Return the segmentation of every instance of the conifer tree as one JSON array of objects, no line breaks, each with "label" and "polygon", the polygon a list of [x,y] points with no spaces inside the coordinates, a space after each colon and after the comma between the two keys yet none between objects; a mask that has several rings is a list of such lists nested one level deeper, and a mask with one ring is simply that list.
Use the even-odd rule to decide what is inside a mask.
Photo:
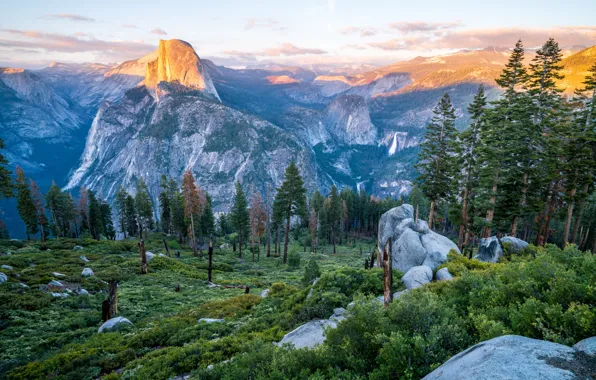
[{"label": "conifer tree", "polygon": [[172,210],[172,227],[174,231],[176,231],[179,237],[179,242],[182,242],[183,238],[188,235],[189,227],[188,222],[185,216],[185,206],[184,197],[182,193],[178,191],[173,193],[171,202]]},{"label": "conifer tree", "polygon": [[207,192],[203,190],[205,197],[205,203],[202,214],[201,219],[201,231],[204,236],[208,236],[215,233],[215,218],[213,213],[212,202],[212,198]]},{"label": "conifer tree", "polygon": [[194,221],[196,217],[200,216],[201,212],[201,203],[198,190],[195,184],[195,180],[190,170],[188,170],[184,173],[183,182],[183,190],[185,218],[190,221],[190,226],[189,230],[192,243],[193,253],[194,257],[198,256],[197,252],[195,223]]},{"label": "conifer tree", "polygon": [[102,230],[107,239],[111,240],[115,240],[116,236],[116,232],[114,226],[112,216],[112,210],[110,206],[106,201],[102,200],[100,203],[101,216],[102,224]]},{"label": "conifer tree", "polygon": [[261,238],[265,231],[265,226],[267,217],[261,194],[257,190],[253,188],[252,191],[249,213],[250,233],[252,254],[254,262],[255,241],[257,243],[257,247],[259,251],[259,260],[260,258],[260,246]]},{"label": "conifer tree", "polygon": [[139,228],[140,239],[143,239],[143,231],[152,229],[153,223],[153,207],[151,197],[147,186],[143,179],[139,177],[137,184],[135,199],[135,207],[137,214],[137,221]]},{"label": "conifer tree", "polygon": [[[0,153],[0,197],[9,198],[13,196],[13,185],[11,179],[11,171],[7,168],[8,160]],[[4,142],[0,137],[0,149],[4,149],[5,146]]]},{"label": "conifer tree", "polygon": [[135,203],[135,199],[129,194],[127,194],[125,200],[125,221],[127,229],[129,236],[135,236],[137,233],[139,224],[137,220],[137,213]]},{"label": "conifer tree", "polygon": [[59,239],[62,230],[59,224],[58,219],[58,206],[61,190],[53,180],[52,183],[45,196],[45,202],[47,206],[51,216],[51,220],[50,229],[53,233],[56,238]]},{"label": "conifer tree", "polygon": [[330,238],[330,242],[333,246],[333,253],[336,253],[336,248],[337,236],[341,234],[341,224],[343,217],[343,205],[336,186],[332,185],[330,193],[328,198],[329,202],[327,203],[328,207],[326,214],[329,234]]},{"label": "conifer tree", "polygon": [[48,223],[47,218],[45,212],[44,202],[44,198],[42,193],[35,181],[30,180],[31,194],[35,207],[37,222],[39,227],[41,243],[44,248],[46,239],[49,232],[46,227]]},{"label": "conifer tree", "polygon": [[162,175],[160,183],[161,191],[158,198],[159,202],[161,218],[161,225],[163,230],[166,234],[171,232],[171,199],[169,189],[169,184],[167,178],[164,173],[164,175]]},{"label": "conifer tree", "polygon": [[435,215],[435,209],[437,202],[447,197],[452,186],[453,179],[454,159],[454,152],[457,133],[455,126],[455,111],[449,96],[446,92],[432,112],[435,114],[427,128],[424,140],[420,147],[419,162],[416,166],[419,172],[418,183],[424,195],[431,201],[428,220],[429,228],[432,228]]},{"label": "conifer tree", "polygon": [[100,240],[100,234],[104,233],[103,228],[103,220],[101,208],[100,203],[93,191],[89,190],[88,192],[89,222],[89,231],[94,240]]},{"label": "conifer tree", "polygon": [[121,186],[116,194],[115,203],[117,215],[119,216],[120,222],[120,232],[122,232],[125,240],[126,239],[127,229],[127,210],[126,212],[127,198],[128,194],[124,188]]},{"label": "conifer tree", "polygon": [[242,257],[242,246],[244,239],[248,237],[249,233],[249,214],[247,208],[247,201],[242,186],[238,180],[235,185],[235,193],[230,217],[233,227],[238,235],[239,251],[239,257]]},{"label": "conifer tree", "polygon": [[17,201],[17,208],[20,216],[24,223],[26,228],[27,240],[31,240],[31,235],[35,235],[38,231],[38,221],[36,208],[27,179],[22,169],[18,165],[16,168],[16,175],[15,186]]},{"label": "conifer tree", "polygon": [[461,216],[458,243],[460,250],[467,244],[470,230],[470,215],[473,196],[472,190],[478,186],[478,175],[476,158],[478,153],[477,149],[480,142],[480,132],[485,122],[485,109],[487,102],[483,85],[479,85],[473,101],[468,108],[470,115],[470,124],[469,128],[461,133],[458,143],[457,152],[459,160],[460,173],[461,203]]},{"label": "conifer tree", "polygon": [[76,217],[78,222],[79,228],[79,234],[89,229],[89,216],[88,203],[89,199],[88,194],[88,190],[82,185],[79,191],[79,198],[77,202],[77,208],[76,212],[77,216]]},{"label": "conifer tree", "polygon": [[285,237],[283,263],[287,263],[287,255],[289,239],[290,221],[292,216],[298,215],[304,218],[306,213],[306,191],[304,188],[304,183],[299,171],[292,161],[286,169],[283,183],[277,190],[277,194],[274,203],[274,212],[279,217],[276,219],[285,221]]}]

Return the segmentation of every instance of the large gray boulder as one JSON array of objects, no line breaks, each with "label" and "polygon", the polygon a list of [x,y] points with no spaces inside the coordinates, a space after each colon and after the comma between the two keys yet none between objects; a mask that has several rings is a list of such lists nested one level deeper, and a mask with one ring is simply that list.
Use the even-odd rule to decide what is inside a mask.
[{"label": "large gray boulder", "polygon": [[8,265],[2,265],[1,268],[4,269],[9,270],[13,270],[13,267]]},{"label": "large gray boulder", "polygon": [[527,248],[529,245],[527,242],[518,238],[510,236],[506,236],[501,239],[501,243],[502,245],[509,244],[511,248],[511,249],[514,253],[518,253],[523,250]]},{"label": "large gray boulder", "polygon": [[126,318],[122,317],[114,317],[102,324],[98,330],[99,333],[106,332],[115,331],[121,328],[130,327],[134,326],[132,322]]},{"label": "large gray boulder", "polygon": [[457,245],[447,238],[429,229],[427,222],[420,220],[414,222],[414,207],[408,204],[404,204],[388,211],[381,216],[379,225],[378,242],[378,252],[382,255],[383,249],[389,238],[392,239],[392,267],[405,272],[416,266],[424,265],[433,269],[445,262],[448,254],[452,249],[459,253]]},{"label": "large gray boulder", "polygon": [[146,258],[147,262],[151,261],[156,255],[153,253],[149,251],[147,251],[146,254]]},{"label": "large gray boulder", "polygon": [[432,372],[423,378],[423,380],[439,379],[478,380],[546,380],[577,379],[576,375],[567,369],[563,369],[561,363],[573,361],[576,350],[570,347],[550,342],[512,335],[507,335],[479,343],[456,355]]},{"label": "large gray boulder", "polygon": [[[596,336],[594,337],[588,338],[581,341],[577,343],[573,346],[573,348],[584,353],[588,355],[596,356]],[[596,357],[595,359],[594,358],[596,364]]]},{"label": "large gray boulder", "polygon": [[0,284],[5,282],[8,281],[8,277],[4,273],[0,272]]},{"label": "large gray boulder", "polygon": [[210,323],[222,323],[226,321],[223,319],[204,318],[200,318],[198,321],[198,323],[204,322],[209,324]]},{"label": "large gray boulder", "polygon": [[503,251],[498,239],[495,235],[494,237],[485,238],[481,239],[480,246],[477,254],[474,258],[484,262],[496,263],[501,256],[503,255]]},{"label": "large gray boulder", "polygon": [[92,269],[90,268],[84,268],[84,270],[82,272],[82,277],[89,277],[94,276],[94,273]]},{"label": "large gray boulder", "polygon": [[408,270],[401,280],[404,284],[408,290],[418,288],[432,281],[433,275],[432,269],[429,267],[424,265],[412,267],[410,270]]},{"label": "large gray boulder", "polygon": [[325,342],[325,330],[328,328],[335,328],[338,322],[345,319],[344,314],[346,310],[343,308],[336,308],[333,315],[329,319],[317,320],[313,320],[299,327],[285,335],[281,341],[275,344],[281,347],[285,344],[288,344],[297,349],[304,348],[313,348]]}]

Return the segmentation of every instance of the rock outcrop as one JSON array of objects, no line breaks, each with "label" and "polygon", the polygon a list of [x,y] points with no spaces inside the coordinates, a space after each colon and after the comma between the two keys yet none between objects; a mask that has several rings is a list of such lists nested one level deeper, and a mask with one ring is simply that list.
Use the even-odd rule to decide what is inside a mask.
[{"label": "rock outcrop", "polygon": [[513,253],[518,253],[523,250],[527,248],[529,245],[527,242],[518,238],[510,236],[506,236],[501,239],[501,245],[509,244],[511,249]]},{"label": "rock outcrop", "polygon": [[447,268],[440,268],[435,274],[435,279],[438,281],[448,281],[453,279],[454,278]]},{"label": "rock outcrop", "polygon": [[431,268],[425,265],[411,267],[402,278],[401,280],[404,284],[408,290],[415,289],[421,287],[426,284],[431,282],[433,277],[433,273]]},{"label": "rock outcrop", "polygon": [[102,324],[98,330],[99,333],[105,332],[109,332],[118,330],[122,328],[130,327],[134,326],[132,322],[126,318],[122,317],[114,317]]},{"label": "rock outcrop", "polygon": [[515,379],[526,380],[552,380],[590,378],[576,375],[573,371],[587,374],[586,361],[577,360],[576,355],[578,351],[570,347],[546,341],[532,339],[520,336],[509,335],[492,339],[475,345],[456,355],[422,379],[424,380],[445,379],[472,380]]},{"label": "rock outcrop", "polygon": [[335,328],[338,322],[346,318],[342,315],[346,312],[344,308],[336,308],[333,315],[329,319],[317,320],[313,320],[299,327],[285,335],[281,341],[275,344],[281,347],[285,344],[288,344],[297,349],[304,348],[314,348],[325,341],[325,328]]},{"label": "rock outcrop", "polygon": [[157,58],[153,61],[146,64],[146,72],[144,84],[149,89],[155,90],[158,95],[169,92],[169,86],[173,86],[176,91],[201,91],[219,100],[219,97],[209,75],[205,70],[197,54],[190,44],[184,41],[175,39],[173,40],[160,40],[157,53]]},{"label": "rock outcrop", "polygon": [[8,281],[8,277],[2,272],[0,272],[0,284],[5,282]]},{"label": "rock outcrop", "polygon": [[84,270],[82,272],[82,277],[87,277],[94,276],[94,273],[92,269],[90,268],[84,268]]},{"label": "rock outcrop", "polygon": [[485,238],[481,239],[480,246],[477,254],[474,258],[484,262],[496,263],[503,254],[503,250],[497,237],[493,236],[494,237]]},{"label": "rock outcrop", "polygon": [[[575,344],[573,347],[575,350],[580,351],[588,355],[595,356],[596,358],[596,335],[595,337],[591,337],[583,340]],[[596,363],[596,359],[595,357],[595,361]]]},{"label": "rock outcrop", "polygon": [[430,230],[426,222],[419,220],[415,223],[413,206],[405,204],[388,211],[381,216],[378,237],[378,251],[381,255],[388,238],[392,238],[392,262],[393,268],[398,269],[405,273],[413,267],[424,265],[434,269],[447,260],[448,253],[453,250],[459,253],[457,245],[447,238]]},{"label": "rock outcrop", "polygon": [[324,113],[324,123],[328,132],[337,143],[351,145],[365,145],[376,144],[377,140],[377,130],[371,121],[367,102],[363,97],[355,95],[339,96],[328,105]]}]

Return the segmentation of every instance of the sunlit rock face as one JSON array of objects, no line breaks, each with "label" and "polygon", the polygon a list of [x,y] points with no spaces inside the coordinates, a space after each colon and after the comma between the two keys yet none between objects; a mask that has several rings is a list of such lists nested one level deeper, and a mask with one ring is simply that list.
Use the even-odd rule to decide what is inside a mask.
[{"label": "sunlit rock face", "polygon": [[347,95],[336,98],[325,110],[324,122],[329,132],[337,142],[352,145],[363,145],[376,144],[377,136],[377,131],[370,118],[367,102],[363,97],[355,95]]},{"label": "sunlit rock face", "polygon": [[218,99],[219,97],[209,75],[205,70],[198,56],[190,44],[184,41],[178,40],[160,40],[156,60],[147,63],[145,79],[144,83],[147,88],[155,90],[158,95],[166,91],[172,91],[172,86],[162,87],[161,84],[166,83],[177,85],[175,91],[187,90],[200,90]]}]

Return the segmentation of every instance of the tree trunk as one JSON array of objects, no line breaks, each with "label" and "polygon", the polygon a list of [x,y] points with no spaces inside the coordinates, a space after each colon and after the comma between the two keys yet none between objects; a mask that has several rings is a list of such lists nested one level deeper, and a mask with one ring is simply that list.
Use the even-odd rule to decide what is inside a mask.
[{"label": "tree trunk", "polygon": [[212,268],[213,248],[213,239],[211,235],[209,242],[208,259],[208,282],[211,283],[212,281]]},{"label": "tree trunk", "polygon": [[267,187],[267,205],[266,209],[267,217],[267,222],[266,226],[267,232],[267,252],[266,257],[270,257],[271,255],[271,235],[270,226],[271,222],[270,217],[270,184],[268,184]]},{"label": "tree trunk", "polygon": [[[498,174],[496,174],[493,182],[492,193],[490,199],[490,208],[487,212],[486,220],[487,224],[491,224],[493,220],[494,216],[496,200],[496,196],[498,181]],[[491,226],[485,226],[484,229],[483,237],[486,238],[490,237],[491,233]]]},{"label": "tree trunk", "polygon": [[[384,264],[384,307],[387,308],[393,299],[392,276],[392,260],[391,256],[392,250],[392,240],[390,236],[384,248],[383,258]],[[389,251],[387,248],[387,243],[389,246]]]},{"label": "tree trunk", "polygon": [[118,313],[118,300],[117,296],[118,282],[115,280],[110,280],[109,283],[109,294],[108,298],[109,306],[109,314],[110,318],[111,318],[115,317]]},{"label": "tree trunk", "polygon": [[168,246],[166,240],[164,239],[166,238],[162,239],[166,252],[167,256],[170,257],[170,254]]},{"label": "tree trunk", "polygon": [[239,258],[242,258],[242,240],[243,242],[242,230],[238,231],[238,242],[239,254]]},{"label": "tree trunk", "polygon": [[255,236],[251,237],[251,244],[252,258],[252,262],[256,261],[255,260],[255,256],[254,241],[254,237]]},{"label": "tree trunk", "polygon": [[575,203],[575,199],[576,189],[574,186],[569,193],[570,198],[568,203],[567,212],[564,228],[562,240],[562,248],[566,248],[565,247],[568,241],[571,224],[571,220],[572,220]]},{"label": "tree trunk", "polygon": [[[525,204],[525,200],[526,196],[529,177],[529,173],[525,172],[523,178],[523,184],[521,190],[521,195],[519,205],[519,210],[517,210],[521,213]],[[510,236],[516,237],[517,233],[519,219],[519,215],[515,215],[512,221],[510,232]]]},{"label": "tree trunk", "polygon": [[138,244],[141,263],[141,274],[147,274],[147,270],[148,270],[146,254],[144,242],[142,239]]},{"label": "tree trunk", "polygon": [[290,223],[290,217],[289,214],[286,221],[285,238],[284,246],[283,263],[286,264],[287,262],[287,256],[289,239]]},{"label": "tree trunk", "polygon": [[461,215],[462,221],[460,225],[459,231],[458,244],[460,251],[464,251],[463,250],[465,235],[467,230],[468,218],[468,193],[469,193],[466,187],[463,192],[462,199],[462,206]]},{"label": "tree trunk", "polygon": [[577,234],[581,221],[586,204],[586,202],[589,190],[589,183],[585,183],[582,188],[582,195],[578,207],[578,212],[576,217],[574,221],[572,232],[569,241],[575,243],[576,241]]},{"label": "tree trunk", "polygon": [[431,200],[430,207],[429,215],[428,219],[428,223],[429,229],[432,229],[433,225],[434,216],[435,202],[434,200]]},{"label": "tree trunk", "polygon": [[196,244],[195,233],[194,223],[194,219],[192,213],[191,214],[191,230],[192,236],[191,234],[192,240],[193,256],[196,257],[198,256]]},{"label": "tree trunk", "polygon": [[544,245],[544,231],[543,233],[545,221],[550,205],[550,200],[552,196],[551,193],[552,190],[554,195],[554,191],[553,188],[555,184],[551,181],[548,185],[544,197],[544,210],[542,211],[542,215],[538,215],[538,225],[535,242],[535,246],[540,246]]}]

